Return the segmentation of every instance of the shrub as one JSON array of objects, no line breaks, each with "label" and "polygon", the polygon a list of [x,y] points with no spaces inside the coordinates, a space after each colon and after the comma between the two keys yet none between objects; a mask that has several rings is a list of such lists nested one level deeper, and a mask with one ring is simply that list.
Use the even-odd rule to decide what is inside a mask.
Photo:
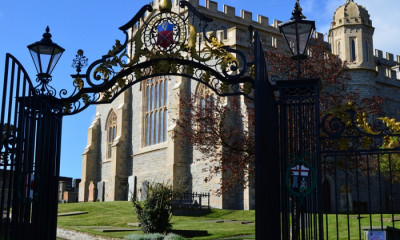
[{"label": "shrub", "polygon": [[171,233],[167,235],[164,239],[165,240],[185,240],[187,239],[181,236],[176,234]]},{"label": "shrub", "polygon": [[163,235],[158,233],[154,233],[152,234],[146,234],[142,235],[138,234],[131,234],[124,237],[125,239],[134,240],[186,240],[185,238],[179,235],[171,233],[166,236]]},{"label": "shrub", "polygon": [[172,186],[165,183],[149,183],[147,189],[147,197],[145,201],[140,202],[136,199],[132,199],[133,205],[136,212],[139,220],[141,224],[141,228],[144,233],[165,233],[170,232],[171,228],[170,219],[172,211],[172,197],[173,193]]},{"label": "shrub", "polygon": [[158,233],[155,233],[151,234],[146,234],[142,235],[138,234],[131,234],[124,237],[125,239],[134,240],[162,240],[164,239],[164,235]]}]

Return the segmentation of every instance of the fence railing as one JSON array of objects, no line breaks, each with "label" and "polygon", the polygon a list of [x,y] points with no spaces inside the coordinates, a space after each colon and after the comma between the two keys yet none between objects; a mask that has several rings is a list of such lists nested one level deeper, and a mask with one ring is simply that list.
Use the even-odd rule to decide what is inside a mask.
[{"label": "fence railing", "polygon": [[184,208],[205,208],[210,209],[210,193],[206,193],[188,192],[184,192],[175,197],[174,201],[173,202],[173,206],[176,206]]}]

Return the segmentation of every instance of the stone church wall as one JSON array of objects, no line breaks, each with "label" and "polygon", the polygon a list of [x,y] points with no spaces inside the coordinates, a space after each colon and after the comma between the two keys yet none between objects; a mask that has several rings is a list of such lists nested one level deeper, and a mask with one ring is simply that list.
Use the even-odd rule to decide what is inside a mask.
[{"label": "stone church wall", "polygon": [[155,182],[163,182],[167,181],[166,176],[166,170],[165,168],[167,164],[167,150],[165,147],[163,148],[148,152],[136,154],[134,154],[133,159],[133,175],[137,177],[138,187],[145,181],[150,183]]},{"label": "stone church wall", "polygon": [[131,139],[132,151],[136,154],[141,147],[142,135],[142,125],[143,111],[142,94],[143,94],[141,90],[141,83],[139,83],[131,87],[132,91],[131,101],[132,103],[131,108],[132,106],[132,116],[131,129],[132,127],[131,134]]}]

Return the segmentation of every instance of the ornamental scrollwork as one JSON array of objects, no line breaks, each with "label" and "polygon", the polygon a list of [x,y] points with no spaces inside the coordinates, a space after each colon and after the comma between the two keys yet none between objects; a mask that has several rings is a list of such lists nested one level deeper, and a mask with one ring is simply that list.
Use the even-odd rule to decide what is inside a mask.
[{"label": "ornamental scrollwork", "polygon": [[400,123],[386,117],[377,118],[377,121],[370,123],[370,117],[365,113],[357,114],[350,102],[347,106],[343,106],[332,110],[322,118],[321,125],[321,135],[322,151],[328,151],[338,149],[341,151],[357,150],[357,151],[369,149],[370,150],[388,150],[396,148],[400,148]]},{"label": "ornamental scrollwork", "polygon": [[[63,115],[70,115],[81,111],[91,104],[105,103],[110,102],[125,90],[134,84],[151,77],[163,75],[173,75],[187,77],[203,83],[221,96],[242,95],[251,99],[248,95],[253,87],[253,79],[250,67],[244,53],[225,45],[212,34],[207,34],[207,28],[212,19],[200,14],[188,1],[181,1],[179,7],[185,9],[184,14],[173,13],[170,0],[164,0],[159,3],[158,11],[154,11],[153,6],[146,5],[126,24],[119,28],[126,34],[124,43],[118,40],[109,52],[100,59],[91,63],[84,75],[80,72],[85,64],[81,63],[83,55],[78,53],[73,65],[77,70],[77,74],[72,75],[74,89],[72,93],[68,95],[67,91],[63,90],[59,92],[60,101],[63,106]],[[204,40],[199,40],[202,34]]]}]

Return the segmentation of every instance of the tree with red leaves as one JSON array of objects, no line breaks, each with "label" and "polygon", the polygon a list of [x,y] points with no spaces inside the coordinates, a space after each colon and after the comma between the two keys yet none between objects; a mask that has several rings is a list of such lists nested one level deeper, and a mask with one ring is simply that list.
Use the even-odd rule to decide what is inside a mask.
[{"label": "tree with red leaves", "polygon": [[216,193],[221,193],[226,190],[248,185],[249,180],[254,178],[254,109],[251,107],[243,106],[244,102],[238,97],[220,98],[210,93],[209,95],[201,96],[192,96],[185,98],[181,97],[181,108],[190,109],[190,113],[180,117],[176,122],[178,126],[175,136],[184,136],[181,138],[182,144],[190,144],[201,153],[201,157],[195,160],[207,162],[208,168],[203,170],[209,174],[204,181],[208,181],[216,175],[221,174],[220,182],[222,187]]},{"label": "tree with red leaves", "polygon": [[[381,106],[383,102],[383,98],[375,96],[371,96],[362,98],[357,91],[350,92],[346,89],[351,78],[348,72],[347,62],[341,60],[338,56],[331,53],[328,44],[321,39],[314,39],[309,47],[309,55],[308,59],[304,60],[302,64],[302,78],[308,79],[311,78],[316,78],[320,79],[320,105],[321,113],[327,113],[333,109],[348,105],[350,101],[357,112],[364,112],[367,114],[376,114],[381,115],[383,112]],[[270,79],[284,80],[291,79],[296,79],[297,75],[297,62],[292,60],[291,57],[272,47],[267,50],[265,55],[268,65],[269,75]]]},{"label": "tree with red leaves", "polygon": [[[185,115],[175,121],[181,130],[175,131],[175,136],[183,136],[182,144],[190,144],[201,153],[201,157],[195,160],[208,162],[208,176],[205,181],[217,175],[221,176],[219,193],[235,188],[246,188],[254,177],[254,158],[255,154],[254,135],[254,110],[253,103],[241,97],[215,98],[210,95],[202,96],[193,95],[186,98],[181,96],[180,103],[180,109],[189,109]],[[322,116],[332,110],[348,105],[348,102],[352,102],[355,110],[368,113],[379,113],[383,110],[379,107],[383,99],[373,96],[362,100],[357,92],[346,92],[346,83],[351,80],[350,76],[346,73],[347,63],[341,61],[339,57],[331,53],[326,42],[315,38],[313,44],[309,47],[310,57],[302,62],[302,78],[317,78],[321,79],[320,99]],[[272,48],[265,52],[265,56],[268,66],[270,80],[279,79],[277,80],[297,79],[297,62],[293,61],[287,53]]]}]

